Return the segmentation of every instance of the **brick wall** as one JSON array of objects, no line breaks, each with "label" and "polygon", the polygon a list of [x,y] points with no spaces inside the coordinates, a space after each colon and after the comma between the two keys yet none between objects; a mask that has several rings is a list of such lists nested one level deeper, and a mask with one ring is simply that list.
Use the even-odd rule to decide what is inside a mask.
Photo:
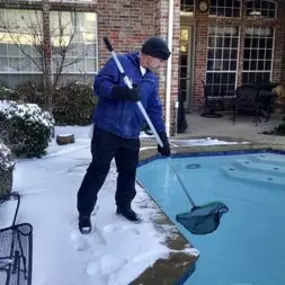
[{"label": "brick wall", "polygon": [[[153,35],[157,35],[162,36],[166,41],[168,38],[168,0],[100,0],[97,5],[98,17],[99,54],[99,68],[103,65],[109,56],[102,40],[103,35],[108,35],[116,50],[121,53],[140,49],[141,45],[146,38]],[[177,99],[178,75],[177,76],[178,64],[179,30],[179,20],[180,0],[175,0],[174,19],[175,17],[172,57],[172,72],[171,76],[172,80],[171,93],[171,129],[170,133],[174,134],[176,130],[176,114],[175,103]],[[160,80],[160,94],[165,113],[166,83],[166,64],[158,72]]]},{"label": "brick wall", "polygon": [[259,20],[248,19],[245,15],[245,7],[243,10],[243,16],[239,19],[230,19],[209,17],[208,13],[202,14],[197,11],[195,16],[196,28],[196,45],[195,47],[196,51],[195,58],[194,77],[195,81],[194,85],[193,104],[193,111],[200,111],[203,105],[204,99],[203,87],[200,79],[206,80],[207,39],[207,33],[208,25],[213,24],[223,24],[230,23],[239,25],[241,28],[241,38],[238,71],[238,85],[241,84],[243,63],[243,38],[245,27],[250,25],[257,26],[261,26],[276,27],[275,32],[275,45],[274,50],[273,73],[272,81],[279,82],[285,82],[285,42],[284,38],[285,32],[285,19],[284,15],[285,9],[285,1],[278,1],[278,11],[276,20]]}]

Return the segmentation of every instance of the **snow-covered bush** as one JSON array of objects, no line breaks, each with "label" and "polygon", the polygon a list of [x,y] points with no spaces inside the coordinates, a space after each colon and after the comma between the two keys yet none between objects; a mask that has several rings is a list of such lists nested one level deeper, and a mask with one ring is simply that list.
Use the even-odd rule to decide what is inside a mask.
[{"label": "snow-covered bush", "polygon": [[6,144],[7,144],[11,147],[11,151],[17,156],[28,157],[40,157],[45,154],[49,143],[54,125],[54,121],[53,117],[49,112],[45,111],[35,104],[18,104],[12,101],[2,101],[0,108],[0,117],[3,121],[3,126],[1,132],[1,136]]},{"label": "snow-covered bush", "polygon": [[12,154],[9,148],[0,140],[0,195],[2,194],[11,192],[12,188],[13,174],[15,163],[14,159],[12,158]]}]

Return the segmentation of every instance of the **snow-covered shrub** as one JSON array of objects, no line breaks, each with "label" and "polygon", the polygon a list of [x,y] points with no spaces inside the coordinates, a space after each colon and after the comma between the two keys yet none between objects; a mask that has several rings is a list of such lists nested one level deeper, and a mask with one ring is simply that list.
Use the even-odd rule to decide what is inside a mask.
[{"label": "snow-covered shrub", "polygon": [[49,112],[45,111],[35,104],[18,104],[12,101],[6,102],[2,102],[2,108],[0,107],[0,119],[3,118],[3,127],[1,131],[1,136],[5,142],[11,147],[11,151],[17,156],[30,157],[40,157],[45,154],[49,143],[54,125],[54,121],[53,117]]},{"label": "snow-covered shrub", "polygon": [[59,88],[55,91],[53,105],[53,115],[55,119],[57,125],[86,125],[90,124],[92,112],[96,106],[97,98],[93,94],[92,84],[90,84],[83,82],[76,81],[67,84]]},{"label": "snow-covered shrub", "polygon": [[9,148],[0,140],[0,195],[2,194],[11,192],[12,188],[13,174],[14,167],[15,165],[15,161],[12,157],[12,154]]}]

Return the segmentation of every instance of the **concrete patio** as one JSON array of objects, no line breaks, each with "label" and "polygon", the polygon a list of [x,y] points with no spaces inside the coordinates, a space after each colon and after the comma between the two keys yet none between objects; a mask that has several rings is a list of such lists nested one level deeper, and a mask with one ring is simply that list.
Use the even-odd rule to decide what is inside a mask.
[{"label": "concrete patio", "polygon": [[281,144],[285,145],[285,136],[281,136],[269,135],[261,134],[265,131],[273,130],[276,126],[280,124],[283,116],[281,115],[272,115],[271,119],[267,122],[265,122],[263,117],[261,122],[256,126],[255,122],[252,121],[252,117],[248,116],[238,116],[234,125],[232,121],[231,113],[224,112],[222,118],[209,118],[201,117],[200,114],[195,113],[187,115],[188,128],[185,133],[176,135],[175,138],[206,138],[204,137],[218,138],[233,141],[233,140],[240,141],[246,141],[258,143],[277,144]]}]

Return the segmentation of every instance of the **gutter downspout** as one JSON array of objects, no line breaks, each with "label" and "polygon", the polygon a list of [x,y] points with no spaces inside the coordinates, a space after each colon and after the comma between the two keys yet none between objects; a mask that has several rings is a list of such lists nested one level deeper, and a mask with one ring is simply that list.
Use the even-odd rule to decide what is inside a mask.
[{"label": "gutter downspout", "polygon": [[[168,136],[170,135],[170,131],[171,119],[170,115],[171,107],[171,81],[172,61],[172,55],[171,55],[167,63],[167,67],[166,86],[166,123],[165,121],[166,127],[166,131]],[[169,0],[168,23],[168,46],[170,51],[172,52],[173,31],[173,14],[174,10],[173,5],[173,0]]]}]

